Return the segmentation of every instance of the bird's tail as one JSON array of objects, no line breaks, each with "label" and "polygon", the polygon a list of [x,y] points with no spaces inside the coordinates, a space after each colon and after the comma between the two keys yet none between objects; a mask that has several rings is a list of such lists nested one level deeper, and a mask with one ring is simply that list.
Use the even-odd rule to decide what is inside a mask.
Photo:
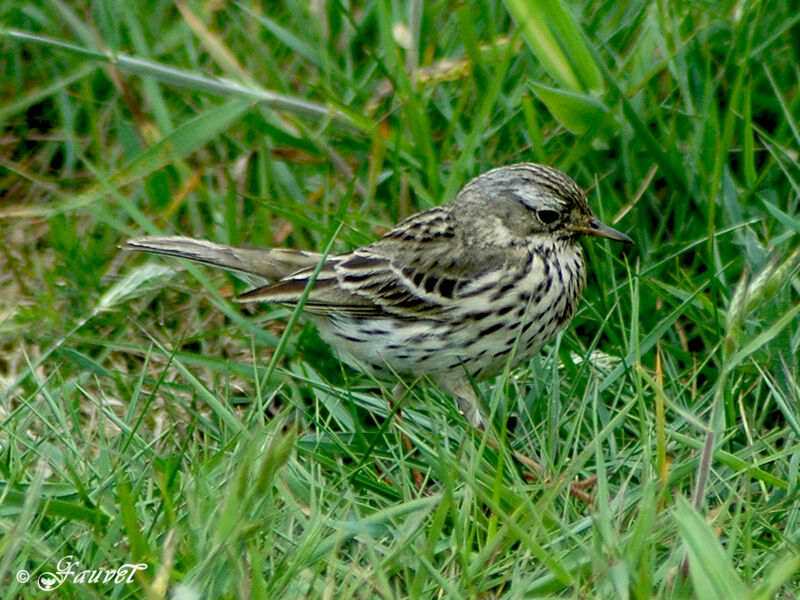
[{"label": "bird's tail", "polygon": [[202,240],[177,236],[168,237],[143,237],[129,240],[122,245],[123,250],[141,251],[176,257],[262,278],[268,282],[274,282],[302,269],[315,266],[321,259],[320,254],[296,250],[272,248],[248,248],[222,245]]}]

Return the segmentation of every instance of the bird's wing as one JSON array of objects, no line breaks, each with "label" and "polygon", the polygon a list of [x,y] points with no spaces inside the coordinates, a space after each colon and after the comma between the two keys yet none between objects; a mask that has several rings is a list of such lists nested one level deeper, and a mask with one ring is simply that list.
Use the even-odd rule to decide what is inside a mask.
[{"label": "bird's wing", "polygon": [[[516,279],[517,275],[509,270],[498,267],[525,264],[512,254],[528,250],[511,249],[483,240],[474,240],[475,247],[467,248],[461,240],[448,212],[442,208],[434,208],[410,217],[377,241],[351,253],[329,257],[320,269],[305,302],[304,309],[313,313],[324,314],[339,313],[362,317],[425,318],[435,320],[445,319],[449,312],[490,288],[501,288],[507,279]],[[276,283],[246,293],[238,299],[243,302],[269,302],[293,305],[300,301],[316,267],[310,267],[298,271]]]}]

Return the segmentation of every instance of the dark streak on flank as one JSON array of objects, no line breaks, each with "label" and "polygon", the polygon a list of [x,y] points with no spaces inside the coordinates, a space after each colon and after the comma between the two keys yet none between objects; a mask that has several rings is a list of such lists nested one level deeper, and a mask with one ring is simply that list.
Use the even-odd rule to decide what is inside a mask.
[{"label": "dark streak on flank", "polygon": [[484,329],[479,332],[479,338],[490,334],[502,328],[505,325],[501,322],[498,322]]},{"label": "dark streak on flank", "polygon": [[514,305],[510,304],[501,308],[497,311],[497,315],[500,316],[504,315],[511,311],[514,307]]}]

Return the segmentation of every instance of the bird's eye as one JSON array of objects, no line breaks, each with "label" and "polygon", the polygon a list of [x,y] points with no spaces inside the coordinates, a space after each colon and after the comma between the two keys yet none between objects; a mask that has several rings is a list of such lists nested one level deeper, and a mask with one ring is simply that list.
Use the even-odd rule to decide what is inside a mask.
[{"label": "bird's eye", "polygon": [[559,218],[560,216],[558,212],[554,210],[543,209],[538,211],[537,215],[539,219],[543,224],[548,225],[555,223]]}]

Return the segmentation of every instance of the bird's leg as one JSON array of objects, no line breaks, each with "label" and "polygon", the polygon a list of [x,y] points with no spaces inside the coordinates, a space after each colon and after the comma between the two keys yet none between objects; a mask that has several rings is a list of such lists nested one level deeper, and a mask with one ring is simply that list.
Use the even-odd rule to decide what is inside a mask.
[{"label": "bird's leg", "polygon": [[[472,427],[482,432],[486,430],[485,423],[479,407],[479,401],[470,381],[465,376],[455,380],[451,379],[438,382],[440,386],[454,397],[461,413]],[[540,476],[544,473],[543,467],[525,455],[517,451],[513,451],[515,458],[524,466]],[[487,436],[487,444],[495,451],[499,451],[499,445],[495,439]]]},{"label": "bird's leg", "polygon": [[478,398],[470,382],[467,378],[463,377],[456,378],[438,379],[436,382],[442,390],[448,393],[455,399],[460,412],[471,426],[480,430],[484,429],[485,423],[481,412]]},{"label": "bird's leg", "polygon": [[[517,450],[513,450],[513,456],[526,470],[523,471],[525,478],[531,481],[547,480],[545,477],[545,470],[543,466],[522,452]],[[585,490],[596,483],[598,477],[594,476],[583,480],[573,481],[570,485],[570,495],[588,504],[592,504],[593,500],[592,496]],[[487,445],[496,451],[499,451],[499,445],[493,438],[487,437]],[[483,431],[483,426],[479,428]]]},{"label": "bird's leg", "polygon": [[399,406],[406,390],[406,386],[403,381],[398,381],[392,390],[390,402],[392,406],[391,407],[393,412],[399,415],[401,410]]},{"label": "bird's leg", "polygon": [[[474,389],[468,379],[466,377],[457,379],[450,379],[438,382],[441,387],[453,396],[457,403],[459,410],[471,426],[480,431],[485,431],[485,425],[483,417],[480,411],[480,404]],[[525,477],[530,480],[541,480],[545,474],[545,470],[543,466],[518,450],[512,450],[513,456],[524,468]],[[575,497],[591,505],[592,497],[584,490],[596,483],[596,476],[585,480],[572,482],[570,486],[570,494]],[[495,451],[499,451],[499,444],[493,437],[487,437],[487,445]]]}]

